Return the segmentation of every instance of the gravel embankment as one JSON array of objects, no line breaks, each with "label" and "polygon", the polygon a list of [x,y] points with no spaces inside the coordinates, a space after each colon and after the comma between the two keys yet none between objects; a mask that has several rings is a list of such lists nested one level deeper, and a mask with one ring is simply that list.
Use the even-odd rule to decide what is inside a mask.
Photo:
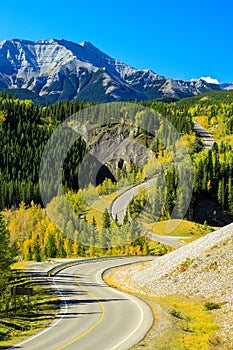
[{"label": "gravel embankment", "polygon": [[[131,281],[131,286],[124,286],[146,294],[161,296],[180,294],[188,296],[200,297],[211,302],[220,303],[221,307],[216,313],[216,319],[221,327],[219,334],[228,346],[233,346],[233,223],[195,241],[173,252],[154,260],[143,269],[139,269],[139,266],[132,266],[126,271],[119,271],[118,280]],[[131,278],[123,278],[128,274]]]},{"label": "gravel embankment", "polygon": [[155,281],[160,280],[164,276],[168,274],[176,267],[188,259],[193,259],[196,257],[201,256],[207,250],[212,248],[223,241],[228,239],[233,238],[233,224],[229,224],[231,225],[226,226],[184,246],[172,252],[157,259],[146,269],[141,272],[136,274],[133,278],[138,285],[145,286],[149,286],[154,285]]}]

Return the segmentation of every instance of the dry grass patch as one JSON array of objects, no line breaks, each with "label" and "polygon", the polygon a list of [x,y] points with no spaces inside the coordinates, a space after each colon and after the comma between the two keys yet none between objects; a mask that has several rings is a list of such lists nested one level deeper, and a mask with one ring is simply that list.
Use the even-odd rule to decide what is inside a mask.
[{"label": "dry grass patch", "polygon": [[[147,230],[151,231],[157,234],[163,235],[174,236],[199,238],[205,234],[209,233],[209,232],[213,231],[212,228],[186,220],[179,220],[176,219],[172,220],[168,220],[156,222],[152,224],[145,224]],[[167,232],[168,228],[168,224],[169,224],[171,228],[173,223],[174,223],[175,228],[172,232]],[[178,222],[181,222],[177,225],[177,224]]]},{"label": "dry grass patch", "polygon": [[32,261],[25,261],[21,262],[17,262],[11,265],[12,270],[22,270],[26,269],[31,262]]},{"label": "dry grass patch", "polygon": [[119,190],[119,191],[112,193],[101,198],[92,203],[92,204],[87,214],[87,220],[89,224],[91,224],[93,219],[94,216],[97,224],[97,227],[102,227],[102,219],[104,211],[106,208],[109,212],[112,202],[123,192],[123,190]]}]

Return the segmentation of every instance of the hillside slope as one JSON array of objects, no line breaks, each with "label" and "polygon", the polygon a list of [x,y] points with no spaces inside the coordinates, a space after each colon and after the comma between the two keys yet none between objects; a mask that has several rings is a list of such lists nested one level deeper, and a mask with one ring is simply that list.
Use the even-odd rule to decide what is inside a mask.
[{"label": "hillside slope", "polygon": [[142,271],[138,272],[131,272],[132,279],[148,293],[161,296],[180,294],[202,297],[206,298],[217,303],[223,303],[219,317],[219,324],[224,328],[220,332],[226,340],[228,344],[233,344],[233,247],[233,223],[214,232],[175,251],[157,259],[148,267]]},{"label": "hillside slope", "polygon": [[[155,286],[158,280],[163,280],[164,277],[173,272],[176,271],[177,267],[188,259],[190,260],[204,256],[206,254],[209,256],[214,248],[220,244],[225,240],[230,240],[233,244],[233,224],[230,224],[203,237],[184,246],[177,250],[173,252],[163,256],[156,260],[146,269],[139,274],[134,277],[134,280],[140,285],[145,286],[154,290]],[[209,251],[206,253],[207,249]],[[232,257],[233,259],[233,252]]]},{"label": "hillside slope", "polygon": [[[216,305],[219,309],[211,311],[216,319],[221,328],[218,333],[221,344],[213,349],[233,349],[233,242],[233,224],[230,224],[168,254],[156,259],[151,263],[144,265],[133,266],[121,269],[115,271],[114,280],[124,288],[147,296],[164,298],[172,296],[179,297],[192,298],[189,300],[202,300],[209,303],[210,307],[213,305],[213,310]],[[194,349],[190,347],[187,349]]]}]

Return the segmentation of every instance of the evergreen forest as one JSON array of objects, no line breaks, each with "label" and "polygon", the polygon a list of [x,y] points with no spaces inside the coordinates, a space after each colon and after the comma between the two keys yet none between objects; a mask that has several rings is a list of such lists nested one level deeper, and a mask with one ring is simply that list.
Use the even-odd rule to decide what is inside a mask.
[{"label": "evergreen forest", "polygon": [[[126,115],[123,107],[118,123],[124,126],[128,117],[126,129],[133,134],[133,138],[144,146],[150,148],[153,155],[152,160],[139,167],[133,162],[118,168],[117,175],[111,176],[103,163],[96,184],[89,183],[90,173],[84,188],[80,188],[77,178],[80,165],[88,151],[88,145],[80,136],[69,150],[64,164],[62,182],[66,195],[58,194],[53,198],[53,183],[48,190],[48,208],[58,216],[69,202],[77,217],[68,216],[64,222],[64,215],[60,220],[60,226],[56,227],[47,215],[41,199],[39,183],[39,173],[41,158],[46,144],[55,129],[70,116],[78,113],[79,119],[76,123],[93,122],[90,117],[84,113],[86,109],[96,105],[92,103],[63,101],[50,105],[35,105],[31,100],[22,100],[5,93],[0,94],[0,157],[1,161],[0,184],[0,209],[3,213],[9,230],[9,242],[20,257],[26,260],[35,260],[39,261],[55,257],[69,257],[130,254],[165,253],[168,248],[159,244],[151,250],[148,236],[141,236],[141,229],[136,222],[129,224],[130,220],[136,218],[143,211],[143,220],[151,222],[169,219],[178,200],[178,213],[182,211],[186,194],[178,198],[177,191],[179,172],[175,164],[171,161],[172,157],[168,145],[161,143],[158,133],[154,135],[149,132],[159,121],[152,116],[143,120],[143,113],[134,114],[134,107],[132,107],[132,115]],[[222,226],[232,221],[233,213],[233,136],[233,93],[227,92],[212,92],[193,98],[174,101],[159,101],[132,103],[132,105],[144,107],[161,115],[172,124],[179,133],[188,150],[192,161],[193,179],[193,190],[191,202],[186,213],[185,219],[214,226]],[[164,167],[165,186],[160,176],[152,190],[152,194],[149,199],[143,193],[135,197],[130,203],[123,226],[111,218],[108,208],[102,208],[102,214],[96,215],[91,212],[91,203],[106,196],[114,196],[117,191],[145,180],[153,174],[153,165],[157,159]],[[211,150],[204,151],[202,139],[194,132],[193,120],[197,121],[212,134],[216,141]],[[99,135],[110,132],[117,122],[106,119],[106,112],[98,116],[101,127],[97,129]],[[163,130],[166,139],[173,139],[168,130]],[[118,235],[113,238],[111,229],[117,230]],[[59,152],[59,143],[55,151]],[[106,111],[110,107],[106,103]],[[91,173],[93,168],[88,168]],[[166,198],[163,203],[164,193]],[[6,231],[2,233],[7,236]]]}]

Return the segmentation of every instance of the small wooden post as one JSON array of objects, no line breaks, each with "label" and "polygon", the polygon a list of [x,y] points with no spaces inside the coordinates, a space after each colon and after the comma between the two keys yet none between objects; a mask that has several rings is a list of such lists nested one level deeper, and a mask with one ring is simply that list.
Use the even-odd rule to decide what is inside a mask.
[{"label": "small wooden post", "polygon": [[14,312],[16,315],[16,295],[14,293]]},{"label": "small wooden post", "polygon": [[28,314],[30,311],[30,296],[28,292]]}]

